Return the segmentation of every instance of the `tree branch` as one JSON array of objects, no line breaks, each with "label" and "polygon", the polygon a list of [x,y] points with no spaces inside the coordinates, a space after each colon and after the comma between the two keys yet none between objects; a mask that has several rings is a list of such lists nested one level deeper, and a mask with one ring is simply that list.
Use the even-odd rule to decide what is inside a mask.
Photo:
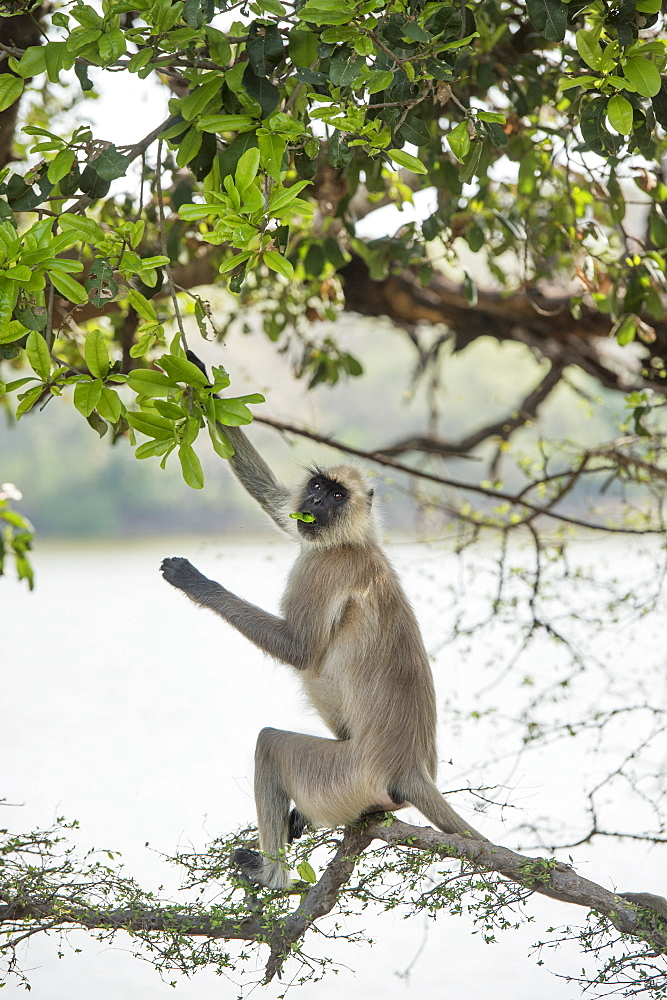
[{"label": "tree branch", "polygon": [[[69,927],[116,932],[121,930],[154,942],[155,935],[248,941],[268,944],[270,952],[265,971],[265,983],[280,974],[285,961],[313,923],[333,910],[342,890],[349,882],[362,852],[376,839],[395,849],[426,852],[428,860],[461,860],[470,864],[469,874],[495,873],[529,891],[593,910],[607,918],[621,932],[648,943],[655,954],[667,954],[667,945],[661,920],[667,913],[667,900],[644,893],[624,897],[578,875],[570,865],[551,859],[529,857],[492,843],[442,833],[430,827],[413,826],[378,813],[357,826],[344,829],[336,851],[317,883],[304,892],[296,909],[281,917],[274,908],[263,909],[262,896],[253,894],[252,912],[243,916],[237,903],[234,916],[198,906],[177,906],[167,903],[147,906],[136,900],[131,906],[107,908],[82,904],[86,889],[79,887],[68,900],[65,895],[32,896],[27,892],[14,899],[0,885],[0,926],[8,940],[4,948],[11,950],[24,934]],[[268,889],[270,899],[277,895]]]},{"label": "tree branch", "polygon": [[539,407],[559,383],[565,367],[559,362],[553,362],[543,379],[525,398],[511,415],[501,420],[488,425],[470,434],[456,442],[447,442],[432,437],[414,436],[377,450],[376,454],[391,456],[414,450],[430,454],[464,457],[478,445],[490,438],[497,438],[506,441],[514,431],[536,417]]},{"label": "tree branch", "polygon": [[[553,509],[553,505],[570,492],[573,473],[578,479],[585,471],[591,474],[597,474],[601,471],[596,468],[583,468],[590,455],[586,451],[575,470],[566,470],[555,478],[566,481],[566,488],[540,505],[525,499],[526,494],[540,483],[532,483],[515,494],[510,493],[473,483],[469,483],[410,466],[395,460],[382,451],[366,450],[347,445],[332,437],[320,434],[283,421],[255,415],[254,422],[275,428],[280,431],[315,441],[356,457],[435,484],[473,493],[520,508],[531,520],[539,516],[545,516],[564,523],[593,530],[603,530],[608,533],[633,534],[664,534],[664,526],[638,528],[591,522]],[[599,454],[599,450],[590,454]]]}]

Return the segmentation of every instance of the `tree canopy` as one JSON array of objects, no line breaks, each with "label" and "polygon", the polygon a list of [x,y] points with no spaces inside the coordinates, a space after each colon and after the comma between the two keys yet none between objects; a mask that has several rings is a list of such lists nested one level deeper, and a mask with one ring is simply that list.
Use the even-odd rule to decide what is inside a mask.
[{"label": "tree canopy", "polygon": [[[416,0],[247,0],[105,0],[101,3],[0,0],[0,401],[10,419],[37,419],[65,393],[95,432],[144,459],[177,459],[188,487],[205,485],[199,452],[203,433],[222,460],[233,453],[224,429],[258,420],[289,434],[329,444],[420,483],[422,503],[458,523],[464,536],[524,529],[535,546],[536,562],[525,642],[546,625],[535,608],[547,558],[562,557],[561,541],[545,549],[544,527],[581,527],[631,535],[664,533],[665,456],[663,409],[667,367],[667,184],[662,174],[667,142],[667,32],[660,0],[447,4]],[[459,907],[461,891],[475,889],[484,927],[503,926],[503,909],[536,891],[585,906],[594,914],[578,941],[600,960],[590,978],[624,991],[665,996],[665,903],[659,896],[620,897],[577,876],[569,866],[377,818],[344,834],[318,881],[307,859],[320,834],[302,847],[300,902],[255,893],[226,869],[230,841],[216,842],[205,856],[178,856],[193,888],[224,877],[230,893],[222,905],[173,907],[97,864],[74,861],[54,830],[7,837],[0,898],[11,972],[23,936],[68,925],[133,933],[165,968],[229,964],[218,940],[239,939],[269,944],[266,978],[275,977],[314,921],[335,907],[368,905],[386,872],[380,861],[350,887],[358,857],[373,838],[400,847],[390,864],[416,908]],[[344,310],[392,321],[412,347],[414,381],[423,387],[430,412],[422,432],[366,448],[306,425],[262,416],[260,392],[233,395],[233,376],[219,363],[206,373],[197,363],[198,338],[223,340],[256,315],[268,340],[292,359],[294,375],[312,387],[364,378],[361,361],[336,335],[333,322]],[[478,428],[456,441],[440,429],[439,387],[443,360],[484,337],[521,344],[535,361],[535,384],[501,419],[481,417]],[[563,384],[592,401],[600,391],[625,394],[626,414],[606,441],[545,440],[537,433],[529,450],[513,453],[512,439],[536,421],[546,401]],[[162,89],[142,138],[116,144],[87,120],[87,109],[121,74],[139,88],[149,79]],[[1,558],[11,551],[20,576],[31,582],[29,525],[16,509],[17,493],[8,483],[0,489]],[[462,877],[423,897],[418,881],[435,857],[462,859]],[[380,208],[403,209],[416,202],[421,211],[372,236],[365,225]],[[656,779],[656,831],[631,835],[664,843],[664,780]],[[234,303],[222,320],[209,302],[211,285],[227,288]],[[654,738],[664,735],[665,706],[651,704]],[[481,457],[455,473],[443,462]]]}]

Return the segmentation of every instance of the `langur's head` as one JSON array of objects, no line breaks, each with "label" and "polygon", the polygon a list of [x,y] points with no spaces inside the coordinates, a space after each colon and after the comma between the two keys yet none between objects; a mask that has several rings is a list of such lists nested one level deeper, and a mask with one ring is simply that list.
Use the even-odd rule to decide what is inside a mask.
[{"label": "langur's head", "polygon": [[372,506],[373,489],[369,489],[360,470],[350,465],[343,465],[324,470],[310,469],[308,477],[297,492],[296,509],[301,513],[310,515],[315,519],[311,521],[297,520],[298,532],[303,540],[320,548],[328,548],[346,544],[359,545],[377,541]]}]

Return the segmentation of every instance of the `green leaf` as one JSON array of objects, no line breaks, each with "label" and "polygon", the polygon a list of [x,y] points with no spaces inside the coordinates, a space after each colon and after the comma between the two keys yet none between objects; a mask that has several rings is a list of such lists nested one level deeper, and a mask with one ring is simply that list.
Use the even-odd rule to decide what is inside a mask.
[{"label": "green leaf", "polygon": [[[311,865],[306,861],[302,861],[297,868],[297,873],[302,880],[310,884],[315,884],[317,880],[316,875]],[[303,520],[314,520],[313,516],[305,515],[296,515],[292,514],[289,516],[293,517],[297,516]]]},{"label": "green leaf", "polygon": [[13,104],[22,94],[24,87],[24,83],[22,79],[12,74],[0,74],[0,112],[5,110]]},{"label": "green leaf", "polygon": [[99,53],[105,64],[108,65],[116,61],[119,57],[125,53],[126,47],[126,42],[124,34],[120,28],[113,28],[101,35],[98,44]]},{"label": "green leaf", "polygon": [[130,304],[143,320],[157,322],[157,314],[153,305],[144,295],[134,289],[130,288],[127,296]]},{"label": "green leaf", "polygon": [[254,21],[249,26],[246,44],[246,50],[249,62],[255,74],[260,77],[268,75],[282,60],[284,48],[280,33],[276,24],[264,24]]},{"label": "green leaf", "polygon": [[177,380],[170,378],[162,372],[154,369],[135,369],[129,372],[127,381],[130,387],[137,395],[151,398],[156,397],[168,397],[177,386]]},{"label": "green leaf", "polygon": [[66,51],[66,42],[50,41],[44,46],[45,64],[48,78],[51,83],[58,83],[60,73],[63,69],[70,68],[74,61],[74,55]]},{"label": "green leaf", "polygon": [[245,425],[251,423],[253,419],[251,412],[242,397],[237,399],[233,398],[215,399],[214,404],[216,419],[224,425],[231,426],[236,426]]},{"label": "green leaf", "polygon": [[174,444],[170,439],[153,439],[145,442],[136,448],[135,457],[140,460],[150,457],[154,457],[163,455],[169,451],[173,450]]},{"label": "green leaf", "polygon": [[293,519],[300,520],[307,523],[315,521],[315,517],[312,514],[299,512],[289,513],[289,517]]},{"label": "green leaf", "polygon": [[[26,336],[26,328],[21,322],[14,320],[3,328],[0,328],[0,345],[9,344],[21,339]],[[27,379],[19,381],[29,381],[32,379]]]},{"label": "green leaf", "polygon": [[142,69],[148,65],[153,57],[153,52],[151,48],[146,47],[133,54],[127,62],[127,68],[130,73],[137,73]]},{"label": "green leaf", "polygon": [[385,152],[397,163],[412,172],[419,174],[428,174],[426,166],[416,157],[399,149],[391,148]]},{"label": "green leaf", "polygon": [[619,142],[605,127],[607,102],[606,98],[601,97],[591,100],[581,114],[580,125],[583,139],[590,150],[603,156],[612,151]]},{"label": "green leaf", "polygon": [[221,275],[234,269],[239,265],[248,260],[255,255],[253,251],[245,251],[229,258],[220,265],[218,270]]},{"label": "green leaf", "polygon": [[329,74],[331,82],[338,87],[345,87],[350,85],[356,80],[365,64],[365,60],[352,49],[347,46],[341,46],[336,51],[330,62],[330,69]]},{"label": "green leaf", "polygon": [[558,42],[564,40],[567,24],[567,6],[559,0],[526,0],[526,10],[531,21],[537,30],[549,41]]},{"label": "green leaf", "polygon": [[148,437],[154,438],[158,438],[162,440],[173,439],[174,433],[174,426],[171,422],[155,413],[143,410],[138,411],[128,411],[127,416],[128,423],[136,430]]},{"label": "green leaf", "polygon": [[369,73],[367,80],[367,88],[370,94],[378,93],[386,89],[392,84],[394,77],[393,73],[388,70],[374,70]]},{"label": "green leaf", "polygon": [[208,386],[209,382],[207,376],[193,363],[183,358],[173,355],[162,355],[158,360],[158,364],[164,369],[169,377],[179,382],[184,382],[196,388],[204,388]]},{"label": "green leaf", "polygon": [[183,168],[195,158],[201,148],[203,140],[203,133],[193,126],[179,139],[176,145],[176,165]]},{"label": "green leaf", "polygon": [[28,267],[24,265],[16,265],[6,270],[4,276],[11,280],[19,282],[23,284],[30,282],[32,278],[33,274],[32,270]]},{"label": "green leaf", "polygon": [[100,330],[94,330],[85,338],[84,351],[85,360],[89,370],[94,377],[100,379],[104,379],[109,371],[110,364],[110,360],[104,336]]},{"label": "green leaf", "polygon": [[580,86],[584,87],[590,84],[598,83],[598,77],[591,75],[582,75],[582,76],[571,78],[561,78],[558,85],[561,91],[565,91],[572,88]]},{"label": "green leaf", "polygon": [[372,39],[365,35],[358,35],[353,42],[354,49],[360,56],[367,57],[371,55],[374,51],[374,45]]},{"label": "green leaf", "polygon": [[251,147],[244,152],[239,159],[235,172],[235,186],[239,192],[243,192],[254,180],[258,172],[260,161],[260,149],[257,147]]},{"label": "green leaf", "polygon": [[109,181],[116,179],[125,175],[130,162],[129,158],[118,152],[115,146],[112,144],[102,151],[90,164],[98,176]]},{"label": "green leaf", "polygon": [[476,111],[476,114],[480,121],[488,123],[496,123],[504,125],[506,121],[506,117],[503,113],[492,112]]},{"label": "green leaf", "polygon": [[317,57],[318,39],[318,35],[311,31],[302,27],[298,27],[291,30],[289,36],[289,52],[291,60],[296,67],[308,68],[316,61]]},{"label": "green leaf", "polygon": [[346,24],[353,20],[356,12],[351,5],[341,0],[309,0],[298,12],[298,19],[320,25],[335,25]]},{"label": "green leaf", "polygon": [[219,429],[215,423],[209,420],[207,423],[210,439],[215,452],[222,458],[227,460],[234,456],[234,449],[225,434]]},{"label": "green leaf", "polygon": [[599,69],[602,59],[602,51],[596,33],[582,29],[576,32],[575,39],[578,53],[585,63],[591,68],[595,70]]},{"label": "green leaf", "polygon": [[65,231],[73,231],[81,242],[86,242],[95,245],[107,236],[98,223],[91,219],[69,213],[64,213],[58,217],[58,223],[60,228]]},{"label": "green leaf", "polygon": [[272,195],[267,208],[267,215],[273,215],[280,212],[297,199],[301,191],[306,187],[311,184],[311,180],[302,180],[293,184],[287,188],[277,188]]},{"label": "green leaf", "polygon": [[207,24],[204,29],[208,43],[210,59],[218,66],[225,66],[231,61],[231,49],[226,34],[222,31]]},{"label": "green leaf", "polygon": [[180,446],[178,451],[183,477],[187,485],[196,489],[201,489],[204,484],[204,477],[202,467],[199,458],[190,444],[183,442]]},{"label": "green leaf", "polygon": [[101,380],[97,379],[93,381],[78,381],[74,390],[74,405],[85,417],[89,417],[93,410],[97,405],[100,398],[103,386]]},{"label": "green leaf", "polygon": [[169,400],[159,399],[155,399],[153,405],[159,414],[172,421],[179,421],[187,417],[187,412],[184,408]]},{"label": "green leaf", "polygon": [[633,108],[629,101],[620,94],[615,94],[609,101],[607,108],[607,116],[612,127],[618,132],[623,135],[627,135],[632,131],[633,121]]},{"label": "green leaf", "polygon": [[88,295],[84,287],[77,281],[62,271],[50,268],[48,271],[49,278],[55,288],[61,296],[75,304],[81,304],[88,300]]},{"label": "green leaf", "polygon": [[431,137],[428,126],[423,120],[415,116],[408,116],[399,131],[400,138],[418,147],[429,144]]},{"label": "green leaf", "polygon": [[46,71],[45,51],[44,46],[37,45],[28,47],[23,54],[19,62],[18,71],[20,75],[23,79],[36,76]]},{"label": "green leaf", "polygon": [[213,98],[219,95],[222,84],[222,74],[216,72],[209,75],[205,78],[204,82],[196,86],[181,102],[181,113],[184,118],[189,121],[201,114]]},{"label": "green leaf", "polygon": [[204,116],[197,122],[197,128],[202,131],[219,133],[229,131],[244,132],[257,126],[258,122],[249,115],[239,114],[219,114]]},{"label": "green leaf", "polygon": [[638,93],[644,97],[653,97],[658,94],[661,88],[661,78],[657,66],[644,56],[636,55],[627,60],[623,66],[624,75]]},{"label": "green leaf", "polygon": [[431,41],[433,36],[416,22],[412,21],[408,21],[403,27],[403,37],[421,43],[427,43]]},{"label": "green leaf", "polygon": [[464,162],[460,170],[459,176],[461,183],[469,183],[479,170],[481,160],[484,147],[484,142],[477,142],[472,145],[471,150]]},{"label": "green leaf", "polygon": [[269,268],[286,278],[288,280],[292,280],[294,276],[293,268],[290,262],[277,251],[267,251],[262,254],[262,258]]},{"label": "green leaf", "polygon": [[262,164],[269,175],[274,180],[279,181],[281,176],[281,167],[284,153],[286,148],[287,142],[286,137],[260,129],[257,134],[258,144]]},{"label": "green leaf", "polygon": [[121,401],[116,391],[109,387],[103,386],[100,398],[97,404],[97,408],[100,415],[111,423],[117,423],[121,415],[122,409]]},{"label": "green leaf", "polygon": [[62,149],[56,156],[49,166],[47,173],[47,178],[52,184],[56,184],[65,176],[69,173],[76,157],[74,150],[68,149]]},{"label": "green leaf", "polygon": [[471,142],[466,121],[458,124],[446,137],[453,154],[462,163],[470,150]]},{"label": "green leaf", "polygon": [[21,400],[16,411],[16,419],[19,419],[35,405],[41,397],[44,390],[42,384],[28,390],[24,393],[20,394],[18,398]]},{"label": "green leaf", "polygon": [[25,348],[29,363],[38,376],[45,382],[49,380],[51,369],[51,360],[48,347],[43,335],[36,331],[32,331],[28,336]]},{"label": "green leaf", "polygon": [[266,118],[277,108],[280,101],[280,91],[272,82],[265,77],[257,76],[249,63],[245,67],[242,78],[245,91],[261,108],[262,117]]},{"label": "green leaf", "polygon": [[636,331],[636,316],[632,315],[628,315],[622,322],[616,333],[616,337],[617,341],[620,346],[625,346],[635,339]]},{"label": "green leaf", "polygon": [[19,284],[3,276],[0,276],[0,331],[5,331],[10,322],[11,317],[18,298],[19,288]]}]

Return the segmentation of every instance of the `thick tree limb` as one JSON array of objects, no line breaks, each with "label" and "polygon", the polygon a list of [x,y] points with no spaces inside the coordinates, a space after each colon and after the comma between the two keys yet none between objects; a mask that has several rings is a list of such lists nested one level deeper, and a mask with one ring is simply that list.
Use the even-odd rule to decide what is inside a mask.
[{"label": "thick tree limb", "polygon": [[[386,316],[399,326],[409,327],[419,323],[444,323],[454,334],[455,350],[461,350],[480,337],[489,336],[501,341],[523,342],[545,358],[562,366],[575,365],[594,377],[605,387],[624,390],[638,378],[636,354],[626,350],[627,365],[623,366],[621,351],[613,364],[605,355],[602,345],[609,340],[613,324],[609,316],[582,305],[576,317],[571,312],[570,297],[548,298],[535,289],[506,293],[479,290],[477,304],[471,307],[459,285],[436,272],[426,287],[421,286],[416,272],[405,270],[381,280],[372,279],[366,265],[357,255],[341,271],[345,287],[345,308],[367,316]],[[667,322],[651,323],[657,339],[650,346],[650,355],[661,360],[667,359]],[[652,385],[664,392],[664,381],[656,372],[655,380],[649,377]]]},{"label": "thick tree limb", "polygon": [[492,843],[475,841],[454,835],[445,835],[434,829],[412,826],[396,819],[389,827],[376,822],[366,828],[369,834],[391,845],[431,851],[443,858],[451,857],[466,858],[477,868],[498,873],[509,880],[554,899],[592,909],[604,915],[623,933],[642,937],[639,915],[636,908],[628,904],[626,899],[581,876],[569,865],[559,862],[551,862],[545,882],[541,880],[537,863],[544,859],[533,859]]},{"label": "thick tree limb", "polygon": [[[3,57],[0,63],[0,73],[16,75],[8,67],[6,61],[7,51],[15,51],[20,55],[27,48],[41,43],[41,30],[39,22],[41,8],[29,14],[21,14],[11,17],[0,17],[0,43],[3,43]],[[13,154],[13,142],[21,99],[20,97],[0,113],[0,168],[4,167],[15,158]]]}]

